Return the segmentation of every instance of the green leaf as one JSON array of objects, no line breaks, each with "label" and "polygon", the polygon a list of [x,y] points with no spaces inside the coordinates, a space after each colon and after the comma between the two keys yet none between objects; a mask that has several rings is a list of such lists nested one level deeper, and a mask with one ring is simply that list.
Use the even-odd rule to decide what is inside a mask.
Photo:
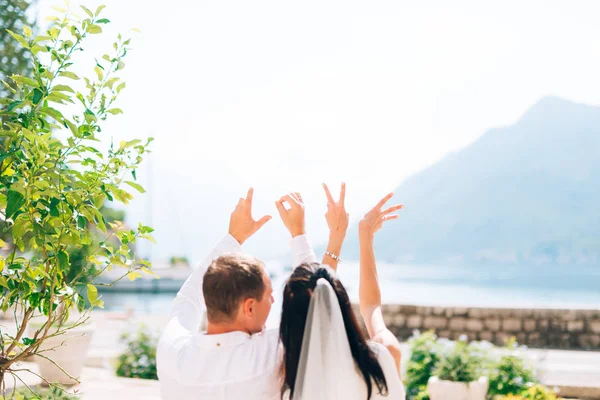
[{"label": "green leaf", "polygon": [[110,20],[106,19],[107,18],[103,18],[98,20],[97,19],[96,23],[101,24],[105,24],[110,23]]},{"label": "green leaf", "polygon": [[52,37],[48,36],[41,35],[34,38],[33,43],[36,44],[41,42],[46,41],[52,40]]},{"label": "green leaf", "polygon": [[97,34],[102,33],[102,28],[98,25],[92,24],[94,25],[89,25],[87,29],[87,32],[91,34]]},{"label": "green leaf", "polygon": [[80,229],[84,229],[86,227],[87,223],[87,221],[85,217],[81,215],[77,217],[77,225]]},{"label": "green leaf", "polygon": [[19,75],[12,75],[10,78],[16,83],[26,85],[32,87],[37,87],[38,83],[34,80],[30,78]]},{"label": "green leaf", "polygon": [[24,26],[23,28],[24,34],[26,38],[30,38],[32,34],[32,30],[28,26]]},{"label": "green leaf", "polygon": [[23,102],[19,101],[13,101],[8,105],[7,110],[8,112],[12,112],[15,108],[23,104]]},{"label": "green leaf", "polygon": [[91,284],[87,284],[87,296],[89,301],[92,306],[95,306],[98,302],[98,292],[97,288],[93,285]]},{"label": "green leaf", "polygon": [[26,39],[22,36],[13,32],[10,30],[6,29],[7,32],[21,44],[26,48],[29,48],[29,44]]},{"label": "green leaf", "polygon": [[29,346],[35,343],[36,341],[36,340],[25,337],[24,338],[23,336],[22,341],[25,346]]},{"label": "green leaf", "polygon": [[105,5],[100,5],[96,10],[95,15],[98,16],[102,10],[107,6]]},{"label": "green leaf", "polygon": [[104,76],[103,70],[97,65],[94,68],[94,70],[96,73],[99,81],[103,81],[102,80]]},{"label": "green leaf", "polygon": [[153,236],[145,234],[144,235],[140,235],[140,237],[150,241],[151,242],[155,244],[157,243],[156,239]]},{"label": "green leaf", "polygon": [[126,84],[127,83],[124,82],[120,83],[117,87],[116,92],[119,93],[120,93],[120,92],[124,87],[125,89]]},{"label": "green leaf", "polygon": [[14,94],[16,94],[17,93],[15,89],[6,82],[3,80],[1,81],[6,88],[11,92]]},{"label": "green leaf", "polygon": [[4,247],[6,243],[1,239],[0,240],[0,248],[3,248]]},{"label": "green leaf", "polygon": [[61,250],[57,253],[57,257],[59,268],[62,270],[67,270],[69,267],[70,263],[68,254],[62,250]]},{"label": "green leaf", "polygon": [[125,183],[137,190],[137,191],[141,193],[145,193],[145,189],[140,185],[134,182],[129,181],[125,181]]},{"label": "green leaf", "polygon": [[63,121],[64,117],[59,111],[49,107],[43,107],[39,109],[40,112],[51,117],[55,119],[56,121],[61,122]]},{"label": "green leaf", "polygon": [[12,218],[16,212],[18,212],[21,207],[26,204],[26,199],[24,195],[17,191],[9,190],[7,196],[6,218]]},{"label": "green leaf", "polygon": [[75,73],[68,71],[64,71],[60,73],[59,76],[69,78],[74,80],[78,80],[80,79]]},{"label": "green leaf", "polygon": [[0,286],[7,288],[8,288],[8,284],[6,278],[2,276],[0,276]]},{"label": "green leaf", "polygon": [[63,91],[71,93],[75,93],[73,89],[69,86],[65,85],[56,85],[52,88],[54,92],[55,91]]},{"label": "green leaf", "polygon": [[37,88],[35,88],[33,92],[33,99],[32,97],[33,103],[37,105],[41,100],[43,97],[43,92]]},{"label": "green leaf", "polygon": [[82,5],[80,5],[80,6],[89,17],[93,18],[94,14],[86,7]]},{"label": "green leaf", "polygon": [[138,278],[141,278],[142,276],[139,272],[135,271],[132,271],[128,273],[127,276],[131,282]]},{"label": "green leaf", "polygon": [[121,114],[124,112],[120,109],[118,108],[115,108],[107,110],[107,112],[113,115]]}]

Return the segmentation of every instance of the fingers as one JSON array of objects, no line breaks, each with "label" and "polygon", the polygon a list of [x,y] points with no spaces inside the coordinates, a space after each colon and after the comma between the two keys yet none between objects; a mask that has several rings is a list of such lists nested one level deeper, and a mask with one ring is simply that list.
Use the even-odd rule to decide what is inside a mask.
[{"label": "fingers", "polygon": [[345,182],[342,182],[341,186],[340,197],[339,203],[340,202],[342,206],[345,204],[346,189],[346,185]]},{"label": "fingers", "polygon": [[390,207],[385,210],[381,212],[381,215],[386,215],[399,210],[403,208],[405,206],[401,205],[398,205]]},{"label": "fingers", "polygon": [[247,201],[250,206],[252,205],[253,197],[253,189],[251,186],[248,190],[247,195],[245,200]]},{"label": "fingers", "polygon": [[375,207],[377,209],[378,209],[382,208],[384,204],[392,198],[394,194],[392,193],[390,193],[387,195],[382,199],[379,202]]},{"label": "fingers", "polygon": [[288,194],[281,197],[279,200],[280,204],[282,202],[287,202],[292,208],[301,206],[301,204],[292,194]]},{"label": "fingers", "polygon": [[301,194],[298,192],[293,192],[293,193],[298,201],[299,203],[303,203],[303,200]]},{"label": "fingers", "polygon": [[335,202],[329,190],[328,186],[324,183],[322,185],[325,191],[328,202],[329,203],[334,204]]},{"label": "fingers", "polygon": [[383,222],[393,220],[398,219],[400,216],[396,214],[392,214],[394,215],[387,215],[382,218],[382,220]]}]

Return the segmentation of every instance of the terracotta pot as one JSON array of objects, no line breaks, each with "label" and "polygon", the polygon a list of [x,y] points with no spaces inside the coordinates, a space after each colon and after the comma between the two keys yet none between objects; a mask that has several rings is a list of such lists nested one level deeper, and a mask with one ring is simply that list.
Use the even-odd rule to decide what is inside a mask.
[{"label": "terracotta pot", "polygon": [[431,400],[485,400],[488,389],[488,377],[482,377],[476,381],[467,383],[461,382],[456,382],[441,380],[437,377],[431,377],[428,382],[427,390]]}]

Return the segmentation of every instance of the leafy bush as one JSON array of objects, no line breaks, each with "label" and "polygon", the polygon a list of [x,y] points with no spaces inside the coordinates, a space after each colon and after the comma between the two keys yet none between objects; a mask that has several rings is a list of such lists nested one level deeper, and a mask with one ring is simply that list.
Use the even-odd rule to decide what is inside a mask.
[{"label": "leafy bush", "polygon": [[153,335],[147,328],[143,327],[138,330],[134,337],[128,334],[123,334],[122,339],[126,344],[126,351],[120,355],[117,362],[116,375],[122,377],[146,379],[152,379],[157,380],[156,355],[156,350],[158,337]]},{"label": "leafy bush", "polygon": [[406,388],[408,400],[428,400],[427,390],[427,382],[432,375],[435,365],[439,360],[441,347],[437,341],[437,336],[431,331],[421,334],[417,334],[412,337],[409,342],[411,350],[411,354],[407,366]]},{"label": "leafy bush", "polygon": [[513,352],[517,345],[514,339],[507,343],[507,349],[511,350],[511,353],[502,356],[491,365],[489,376],[489,387],[488,398],[491,399],[498,395],[519,394],[535,381],[533,370],[525,364],[525,361],[517,354]]},{"label": "leafy bush", "polygon": [[444,354],[436,364],[433,373],[440,379],[455,382],[472,382],[478,380],[481,376],[482,368],[485,358],[484,354],[477,348],[464,341],[457,341],[450,352]]},{"label": "leafy bush", "polygon": [[[147,153],[151,139],[123,141],[99,151],[97,143],[107,138],[101,127],[108,117],[122,113],[115,103],[125,84],[119,76],[125,66],[124,59],[130,48],[130,40],[119,35],[108,54],[98,55],[90,75],[82,78],[74,72],[90,36],[101,34],[109,20],[100,15],[105,6],[99,6],[94,12],[82,6],[83,16],[58,8],[62,15],[50,17],[51,24],[43,34],[37,36],[28,26],[19,26],[19,32],[7,31],[18,48],[29,55],[31,76],[12,74],[10,82],[3,82],[7,95],[0,98],[0,206],[5,234],[0,241],[0,311],[14,307],[24,310],[15,334],[0,331],[0,389],[6,373],[12,373],[12,366],[27,357],[39,354],[41,346],[47,338],[60,335],[76,325],[65,326],[71,311],[76,309],[80,313],[78,323],[84,323],[92,308],[104,306],[94,282],[105,269],[122,268],[122,278],[137,279],[141,272],[150,273],[150,262],[138,259],[131,246],[139,239],[155,240],[150,236],[152,228],[139,224],[137,229],[130,229],[117,222],[109,224],[100,210],[106,201],[116,201],[127,204],[133,197],[129,189],[144,192],[143,187],[136,182],[136,171]],[[29,338],[24,336],[34,315],[40,315],[43,323]]]}]

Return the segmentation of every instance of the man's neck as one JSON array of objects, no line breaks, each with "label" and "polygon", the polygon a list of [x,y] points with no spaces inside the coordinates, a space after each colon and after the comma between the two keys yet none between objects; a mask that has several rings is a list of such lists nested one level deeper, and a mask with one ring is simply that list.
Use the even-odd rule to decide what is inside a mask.
[{"label": "man's neck", "polygon": [[207,327],[207,335],[222,334],[232,332],[240,331],[245,333],[252,334],[238,323],[226,323],[214,324],[209,321]]}]

